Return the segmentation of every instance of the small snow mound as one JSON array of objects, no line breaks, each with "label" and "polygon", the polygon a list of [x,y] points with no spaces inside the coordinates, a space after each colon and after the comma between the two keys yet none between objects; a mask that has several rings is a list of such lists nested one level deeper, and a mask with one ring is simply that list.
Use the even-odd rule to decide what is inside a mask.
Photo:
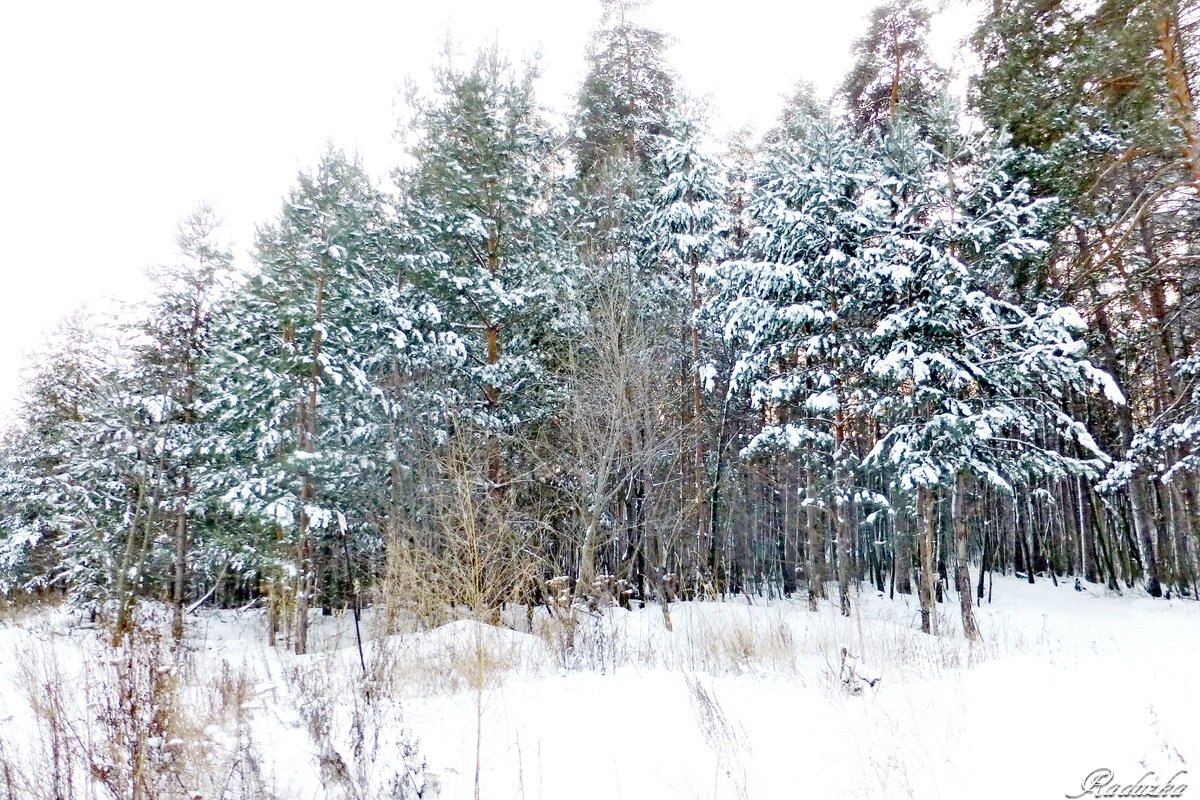
[{"label": "small snow mound", "polygon": [[530,648],[544,649],[544,642],[532,634],[519,632],[510,628],[485,623],[478,620],[460,619],[442,625],[425,632],[413,635],[427,647],[441,646],[456,647],[464,645],[474,646],[479,642],[490,648],[504,648],[522,650]]},{"label": "small snow mound", "polygon": [[405,660],[442,670],[451,671],[476,663],[485,664],[490,671],[536,674],[542,672],[551,659],[545,642],[535,635],[470,619],[463,619],[448,623],[427,631],[390,637],[383,642],[383,647]]}]

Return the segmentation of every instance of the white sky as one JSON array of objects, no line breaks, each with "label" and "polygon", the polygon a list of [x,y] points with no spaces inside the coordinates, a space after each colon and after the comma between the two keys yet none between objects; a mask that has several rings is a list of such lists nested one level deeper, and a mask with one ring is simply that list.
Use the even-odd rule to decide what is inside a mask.
[{"label": "white sky", "polygon": [[[398,158],[395,130],[399,87],[410,76],[423,81],[448,30],[465,53],[496,35],[515,60],[537,47],[542,51],[541,100],[552,108],[565,109],[583,73],[583,48],[600,15],[597,0],[411,0],[315,2],[311,0],[109,0],[13,1],[0,10],[0,412],[0,427],[13,406],[23,357],[63,315],[81,303],[100,306],[107,295],[136,299],[143,292],[142,267],[174,259],[174,226],[202,200],[214,205],[240,255],[248,251],[254,224],[272,218],[298,170],[313,164],[327,140],[361,154],[369,170],[383,177]],[[676,38],[669,59],[691,95],[709,95],[718,133],[750,124],[761,130],[775,118],[782,96],[802,77],[827,93],[839,82],[849,63],[848,49],[876,0],[739,0],[732,2],[657,0],[644,19]],[[953,60],[967,13],[956,6],[935,27],[935,51]]]}]

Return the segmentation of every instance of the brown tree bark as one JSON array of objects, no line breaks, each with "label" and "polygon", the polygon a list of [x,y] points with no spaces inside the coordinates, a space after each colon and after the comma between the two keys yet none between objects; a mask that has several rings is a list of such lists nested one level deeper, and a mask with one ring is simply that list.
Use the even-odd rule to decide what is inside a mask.
[{"label": "brown tree bark", "polygon": [[1170,91],[1173,115],[1182,131],[1184,139],[1184,154],[1196,191],[1200,193],[1200,126],[1197,122],[1189,72],[1181,33],[1179,8],[1176,0],[1156,0],[1156,29],[1158,44],[1162,54],[1161,62],[1165,78]]},{"label": "brown tree bark", "polygon": [[[498,493],[501,489],[503,465],[497,436],[494,431],[489,431],[488,440],[488,478],[493,491]],[[495,219],[497,203],[493,199],[491,203],[493,216],[486,243],[486,258],[489,273],[494,280],[500,267],[499,254],[499,223]],[[486,333],[486,363],[491,367],[498,363],[501,351],[499,326],[495,320],[489,319],[485,321]],[[484,386],[485,402],[489,411],[494,413],[499,408],[499,394],[498,387],[490,383]],[[496,178],[488,180],[489,190],[494,192],[496,187]]]},{"label": "brown tree bark", "polygon": [[893,527],[894,561],[894,584],[895,592],[906,594],[912,594],[912,534],[909,517],[904,514],[899,514],[894,518]]},{"label": "brown tree bark", "polygon": [[[178,500],[177,511],[173,597],[172,637],[178,640],[182,639],[184,628],[184,601],[186,589],[187,549],[189,532],[190,466],[185,464],[183,468],[180,496]],[[189,332],[187,356],[185,364],[185,379],[183,403],[183,423],[190,426],[195,423],[194,406],[195,400],[197,359],[201,345],[200,336],[202,324],[200,302],[195,302]]]}]

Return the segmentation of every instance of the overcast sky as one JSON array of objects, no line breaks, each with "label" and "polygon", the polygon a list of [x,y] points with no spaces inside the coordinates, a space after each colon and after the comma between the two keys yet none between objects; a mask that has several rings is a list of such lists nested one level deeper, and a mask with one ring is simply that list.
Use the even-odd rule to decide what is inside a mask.
[{"label": "overcast sky", "polygon": [[[298,171],[313,164],[327,139],[362,156],[369,170],[382,178],[397,159],[398,91],[408,77],[424,79],[449,30],[465,53],[495,36],[516,59],[538,48],[543,70],[541,100],[554,109],[565,109],[583,73],[583,48],[600,12],[597,0],[441,0],[430,2],[263,0],[7,2],[0,16],[0,146],[4,165],[0,180],[0,415],[12,411],[22,358],[61,316],[80,304],[101,305],[104,295],[137,298],[143,294],[142,267],[171,260],[176,222],[204,200],[226,221],[225,235],[241,256],[248,250],[255,222],[271,219]],[[659,0],[644,13],[647,21],[675,37],[669,58],[690,94],[710,96],[716,132],[771,124],[783,95],[801,78],[830,92],[847,69],[850,48],[875,0],[743,0],[705,3],[694,0]],[[967,12],[953,6],[935,26],[935,48],[944,60],[955,59]]]}]

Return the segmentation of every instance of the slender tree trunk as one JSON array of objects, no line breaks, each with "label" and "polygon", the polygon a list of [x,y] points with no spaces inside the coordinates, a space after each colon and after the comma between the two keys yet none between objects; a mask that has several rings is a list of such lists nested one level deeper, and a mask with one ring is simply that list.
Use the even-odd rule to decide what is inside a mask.
[{"label": "slender tree trunk", "polygon": [[[185,461],[182,470],[182,479],[177,511],[178,515],[175,546],[175,568],[173,592],[173,602],[172,637],[177,640],[182,639],[184,626],[184,601],[186,592],[187,558],[190,515],[189,507],[191,487],[190,464]],[[202,356],[201,332],[204,325],[202,317],[203,300],[194,298],[189,334],[187,354],[184,366],[185,377],[182,420],[187,427],[196,423],[194,408],[196,391],[197,362]]]},{"label": "slender tree trunk", "polygon": [[[120,645],[124,634],[130,629],[134,593],[140,589],[147,555],[152,543],[157,511],[161,502],[161,481],[164,470],[166,444],[165,440],[160,443],[158,459],[149,476],[153,486],[145,512],[141,517],[143,528],[139,543],[136,523],[131,527],[130,538],[127,542],[124,564],[118,583],[118,611],[115,629],[115,644]],[[145,498],[143,487],[139,492],[139,503]]]},{"label": "slender tree trunk", "polygon": [[902,594],[912,594],[912,533],[909,516],[905,514],[898,514],[895,518],[893,525],[894,533],[894,583],[895,591]]},{"label": "slender tree trunk", "polygon": [[919,523],[918,555],[920,563],[920,576],[919,589],[922,624],[922,632],[936,635],[936,613],[934,605],[935,559],[935,529],[933,492],[923,486],[917,492],[917,512]]},{"label": "slender tree trunk", "polygon": [[850,592],[851,588],[851,574],[853,567],[852,543],[854,522],[852,504],[849,497],[849,477],[841,473],[836,480],[838,496],[836,502],[837,545],[838,555],[838,582],[840,611],[843,616],[849,616],[851,612]]},{"label": "slender tree trunk", "polygon": [[960,474],[956,480],[952,509],[952,522],[954,534],[955,554],[955,573],[956,589],[959,596],[964,635],[969,641],[976,641],[981,637],[974,617],[968,563],[967,493],[966,477]]},{"label": "slender tree trunk", "polygon": [[[1135,470],[1126,489],[1130,502],[1130,508],[1135,535],[1141,546],[1144,577],[1148,593],[1158,598],[1162,593],[1155,539],[1155,527],[1149,506],[1150,500],[1147,483],[1139,471]],[[1101,336],[1106,367],[1120,387],[1120,372],[1111,328],[1103,298],[1097,296],[1095,305],[1096,311],[1097,329]],[[1133,438],[1133,428],[1131,412],[1128,405],[1119,405],[1114,409],[1122,444],[1122,453],[1127,452]]]},{"label": "slender tree trunk", "polygon": [[730,582],[728,574],[730,558],[728,553],[722,556],[722,539],[720,522],[721,500],[720,492],[725,464],[725,439],[729,406],[729,402],[727,398],[723,405],[720,424],[716,441],[716,459],[715,470],[709,490],[710,497],[708,506],[710,519],[708,527],[710,539],[709,570],[716,580],[720,591],[727,591]]},{"label": "slender tree trunk", "polygon": [[891,26],[893,58],[893,70],[889,100],[888,118],[895,118],[899,110],[900,89],[902,74],[902,55],[899,42],[899,34],[894,21]]},{"label": "slender tree trunk", "polygon": [[[298,560],[295,652],[300,655],[308,653],[308,613],[315,584],[313,546],[309,517],[306,506],[315,499],[316,489],[310,465],[306,464],[299,498],[298,529]],[[322,336],[325,278],[323,273],[317,277],[315,292],[315,325],[311,353],[311,367],[307,397],[302,404],[304,412],[302,416],[300,449],[307,453],[315,453],[318,430],[318,404],[321,375]]]},{"label": "slender tree trunk", "polygon": [[114,645],[119,646],[125,633],[126,619],[125,612],[131,572],[136,548],[137,536],[146,498],[145,479],[139,482],[133,517],[129,526],[123,554],[118,567],[115,593],[118,611],[114,627]]},{"label": "slender tree trunk", "polygon": [[[495,217],[498,203],[494,198],[491,202],[493,220],[490,225],[486,245],[487,268],[492,279],[496,281],[500,265],[500,243],[499,224]],[[489,430],[488,441],[488,478],[493,491],[501,492],[503,466],[498,437],[494,430]],[[486,359],[489,367],[495,366],[498,362],[501,354],[499,324],[493,319],[489,319],[485,321],[486,331]],[[489,412],[496,413],[499,407],[499,389],[495,384],[489,383],[484,388],[485,401]],[[496,178],[489,178],[488,183],[490,193],[496,190]]]},{"label": "slender tree trunk", "polygon": [[172,637],[177,640],[182,639],[184,630],[184,606],[188,533],[188,511],[187,504],[188,478],[185,474],[183,482],[184,495],[180,500],[177,509],[173,598]]},{"label": "slender tree trunk", "polygon": [[1098,581],[1098,574],[1095,535],[1095,527],[1091,512],[1091,505],[1088,495],[1090,491],[1083,478],[1079,477],[1075,481],[1075,501],[1078,507],[1080,535],[1080,569],[1085,580],[1094,583]]},{"label": "slender tree trunk", "polygon": [[821,528],[818,521],[816,473],[811,463],[811,446],[810,449],[810,462],[806,469],[806,503],[804,516],[807,536],[807,568],[809,587],[809,609],[817,612],[819,600],[824,597],[824,543]]},{"label": "slender tree trunk", "polygon": [[[699,309],[699,298],[697,274],[699,264],[693,258],[690,267],[690,303],[692,314],[689,322],[691,345],[692,415],[693,455],[694,459],[692,492],[696,508],[698,553],[707,554],[710,545],[708,540],[712,533],[709,526],[710,516],[708,505],[709,492],[706,477],[707,473],[705,451],[702,385],[700,371],[700,335],[695,316]],[[697,570],[703,569],[706,559],[697,558]]]}]

